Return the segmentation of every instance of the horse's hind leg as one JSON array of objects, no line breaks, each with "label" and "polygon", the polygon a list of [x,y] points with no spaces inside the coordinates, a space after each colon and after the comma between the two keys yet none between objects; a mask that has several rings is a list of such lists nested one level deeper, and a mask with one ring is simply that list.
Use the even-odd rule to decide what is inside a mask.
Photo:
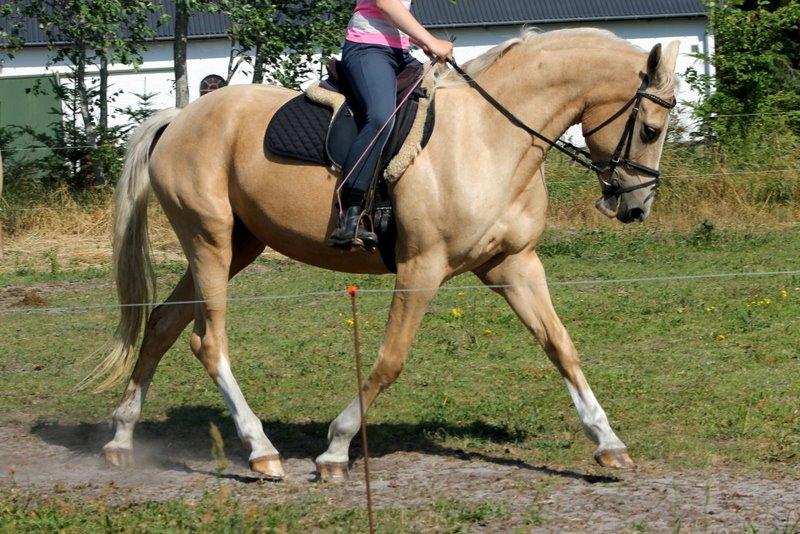
[{"label": "horse's hind leg", "polygon": [[185,225],[176,229],[189,261],[200,303],[195,305],[195,321],[190,343],[192,351],[201,362],[221,393],[233,417],[239,438],[252,450],[249,459],[251,469],[273,479],[283,479],[284,473],[278,452],[264,433],[261,422],[248,405],[231,370],[225,324],[227,304],[227,283],[232,260],[232,250],[231,233],[234,222],[232,213],[205,212],[193,214]]},{"label": "horse's hind leg", "polygon": [[194,307],[190,304],[170,304],[194,299],[194,285],[191,275],[188,271],[182,278],[167,300],[152,311],[148,319],[140,351],[130,379],[120,403],[114,412],[112,418],[115,428],[114,438],[103,447],[107,462],[114,466],[127,466],[133,462],[133,435],[134,427],[140,416],[146,393],[156,368],[163,356],[191,320]]},{"label": "horse's hind leg", "polygon": [[625,446],[610,427],[607,416],[595,397],[582,372],[577,351],[567,332],[556,313],[551,301],[543,266],[535,251],[526,251],[516,255],[507,257],[500,262],[476,272],[486,284],[503,287],[497,289],[506,299],[522,321],[538,339],[548,356],[563,376],[587,436],[598,445],[594,458],[605,467],[628,468],[633,466]]},{"label": "horse's hind leg", "polygon": [[[133,463],[133,435],[134,427],[140,416],[148,387],[159,362],[194,316],[194,306],[190,304],[175,304],[195,300],[195,287],[191,271],[187,271],[164,303],[153,310],[148,319],[139,355],[131,377],[122,399],[113,416],[115,435],[112,441],[105,445],[104,450],[108,463],[115,466],[123,466]],[[233,238],[234,248],[230,274],[231,278],[255,260],[265,247],[242,226],[237,223]]]}]

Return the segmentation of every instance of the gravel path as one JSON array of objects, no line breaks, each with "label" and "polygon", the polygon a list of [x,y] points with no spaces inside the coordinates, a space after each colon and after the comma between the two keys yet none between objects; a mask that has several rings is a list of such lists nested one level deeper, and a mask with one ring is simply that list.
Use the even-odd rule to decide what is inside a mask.
[{"label": "gravel path", "polygon": [[[800,521],[800,480],[785,478],[767,478],[726,470],[710,473],[669,471],[654,467],[624,473],[608,472],[603,477],[454,452],[450,453],[394,452],[379,455],[372,460],[374,499],[377,506],[411,507],[446,498],[477,506],[485,502],[503,503],[509,513],[477,529],[501,531],[533,522],[537,531],[564,532],[675,531],[677,526],[684,531],[740,532],[752,526],[760,531],[797,532]],[[68,492],[122,503],[176,498],[194,499],[217,486],[214,465],[204,443],[201,448],[173,436],[137,435],[137,468],[119,471],[106,468],[97,450],[109,432],[101,425],[78,425],[41,424],[30,426],[0,426],[0,487],[11,484],[11,471],[18,487],[45,494]],[[286,458],[287,481],[277,484],[262,482],[252,476],[237,445],[229,450],[230,464],[222,477],[234,496],[273,503],[303,499],[316,495],[345,508],[363,507],[363,480],[360,461],[355,464],[351,480],[341,484],[315,484],[312,456]]]}]

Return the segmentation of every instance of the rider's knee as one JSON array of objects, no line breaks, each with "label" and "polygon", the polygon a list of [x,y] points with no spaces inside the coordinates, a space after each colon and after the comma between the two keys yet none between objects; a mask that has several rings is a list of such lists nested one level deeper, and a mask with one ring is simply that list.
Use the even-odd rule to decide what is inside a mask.
[{"label": "rider's knee", "polygon": [[394,110],[390,108],[383,109],[379,109],[371,110],[368,114],[366,120],[366,127],[371,129],[378,130],[386,125],[385,131],[391,131],[394,121],[393,112]]}]

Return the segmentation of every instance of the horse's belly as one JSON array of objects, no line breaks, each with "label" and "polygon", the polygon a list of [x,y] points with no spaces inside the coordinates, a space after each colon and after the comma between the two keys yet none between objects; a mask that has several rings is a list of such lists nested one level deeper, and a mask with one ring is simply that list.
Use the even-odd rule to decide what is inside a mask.
[{"label": "horse's belly", "polygon": [[261,158],[245,159],[237,172],[236,184],[231,187],[231,199],[235,212],[256,236],[277,252],[302,262],[322,268],[346,272],[378,274],[389,273],[378,253],[368,253],[361,250],[346,252],[327,246],[325,242],[335,225],[338,214],[334,204],[337,177],[323,167],[291,161],[263,153]]}]

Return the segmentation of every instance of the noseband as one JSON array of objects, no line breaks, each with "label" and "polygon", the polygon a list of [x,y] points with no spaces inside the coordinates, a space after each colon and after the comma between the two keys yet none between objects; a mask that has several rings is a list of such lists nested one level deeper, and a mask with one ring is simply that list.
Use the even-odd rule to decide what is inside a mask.
[{"label": "noseband", "polygon": [[[447,61],[465,81],[514,125],[531,135],[563,153],[573,161],[600,175],[607,174],[613,177],[609,180],[601,178],[603,196],[607,198],[618,197],[623,194],[643,188],[650,187],[654,190],[660,186],[660,171],[629,160],[634,131],[642,99],[646,98],[667,109],[675,108],[676,100],[668,101],[648,92],[650,78],[645,73],[640,87],[631,99],[619,110],[599,125],[583,135],[587,138],[610,124],[632,107],[631,111],[619,142],[609,161],[601,163],[593,161],[591,154],[587,151],[559,138],[553,140],[530,127],[503,106],[453,60]],[[624,188],[612,174],[620,166],[633,169],[652,178],[651,180]]]}]

